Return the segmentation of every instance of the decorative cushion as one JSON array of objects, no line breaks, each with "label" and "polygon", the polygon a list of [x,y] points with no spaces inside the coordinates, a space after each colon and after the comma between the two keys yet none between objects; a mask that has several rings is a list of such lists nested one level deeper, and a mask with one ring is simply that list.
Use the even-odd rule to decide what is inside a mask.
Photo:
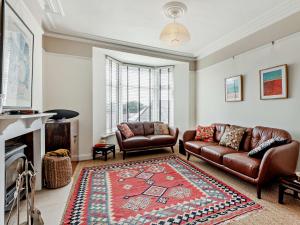
[{"label": "decorative cushion", "polygon": [[122,134],[125,138],[129,138],[134,136],[134,134],[131,130],[127,124],[121,124],[116,126],[118,127],[118,128]]},{"label": "decorative cushion", "polygon": [[163,123],[159,122],[155,122],[154,125],[154,135],[169,135],[169,129],[168,124]]},{"label": "decorative cushion", "polygon": [[215,127],[213,126],[208,126],[206,127],[198,125],[196,129],[196,133],[195,140],[199,141],[208,142],[213,142],[214,140],[213,141]]},{"label": "decorative cushion", "polygon": [[219,144],[223,146],[229,147],[235,149],[235,150],[239,150],[240,144],[246,129],[234,126],[229,126],[231,127],[226,127],[225,131],[221,139]]},{"label": "decorative cushion", "polygon": [[264,142],[257,147],[251,150],[248,154],[248,156],[258,158],[262,158],[267,151],[272,148],[275,147],[282,145],[287,143],[287,139],[276,138],[272,138]]}]

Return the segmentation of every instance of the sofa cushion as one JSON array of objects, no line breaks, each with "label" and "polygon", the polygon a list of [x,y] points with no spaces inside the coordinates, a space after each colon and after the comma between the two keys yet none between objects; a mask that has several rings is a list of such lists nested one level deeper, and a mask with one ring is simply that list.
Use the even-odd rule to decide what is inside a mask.
[{"label": "sofa cushion", "polygon": [[250,177],[255,178],[258,176],[259,168],[261,160],[259,159],[249,157],[247,152],[236,152],[236,153],[224,155],[223,158],[223,165],[233,170],[243,174]]},{"label": "sofa cushion", "polygon": [[214,133],[215,127],[213,126],[206,126],[208,127],[198,125],[196,129],[196,133],[195,140],[200,141],[209,142],[213,142],[214,138]]},{"label": "sofa cushion", "polygon": [[231,148],[217,145],[214,146],[204,146],[201,150],[201,156],[202,156],[208,159],[217,163],[222,164],[223,157],[224,155],[236,152],[237,151]]},{"label": "sofa cushion", "polygon": [[252,136],[250,145],[250,149],[253,149],[257,147],[264,142],[272,138],[275,138],[286,139],[288,144],[291,140],[291,136],[287,131],[279,129],[258,126],[254,128],[252,132]]},{"label": "sofa cushion", "polygon": [[231,127],[226,127],[225,131],[221,139],[219,144],[223,146],[229,147],[235,149],[235,150],[239,150],[242,139],[246,130],[245,128],[233,126],[229,126]]},{"label": "sofa cushion", "polygon": [[144,127],[143,123],[139,122],[130,122],[126,123],[134,134],[136,136],[144,136],[145,132],[144,134]]},{"label": "sofa cushion", "polygon": [[214,137],[214,141],[216,142],[219,142],[221,140],[221,136],[222,137],[227,126],[230,126],[227,124],[215,123],[211,125],[215,127]]},{"label": "sofa cushion", "polygon": [[149,135],[153,135],[154,133],[154,123],[152,122],[143,122],[144,130],[144,132],[146,136]]},{"label": "sofa cushion", "polygon": [[264,142],[257,147],[251,150],[248,154],[248,156],[258,158],[262,158],[267,151],[272,148],[275,147],[288,143],[286,139],[272,138]]},{"label": "sofa cushion", "polygon": [[168,124],[163,123],[159,122],[155,122],[154,125],[154,135],[169,135],[169,129]]},{"label": "sofa cushion", "polygon": [[127,124],[123,123],[124,124],[117,125],[117,127],[121,133],[125,138],[129,138],[134,136],[134,134],[131,130]]},{"label": "sofa cushion", "polygon": [[199,154],[200,156],[201,149],[202,147],[207,146],[213,146],[218,145],[218,143],[212,142],[193,141],[188,141],[187,143],[186,141],[184,145],[185,149],[186,149],[196,154]]},{"label": "sofa cushion", "polygon": [[151,146],[162,146],[166,145],[175,144],[176,140],[174,136],[168,135],[147,135],[149,136],[145,136],[150,140],[151,144]]},{"label": "sofa cushion", "polygon": [[125,149],[131,149],[142,148],[150,146],[151,142],[150,139],[144,136],[135,136],[124,140],[122,144]]}]

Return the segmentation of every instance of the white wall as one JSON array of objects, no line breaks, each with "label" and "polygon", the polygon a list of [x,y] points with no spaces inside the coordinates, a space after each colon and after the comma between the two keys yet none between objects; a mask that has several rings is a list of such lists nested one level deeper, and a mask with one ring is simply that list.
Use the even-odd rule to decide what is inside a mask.
[{"label": "white wall", "polygon": [[[106,92],[105,86],[106,80],[106,72],[105,68],[106,58],[105,54],[99,49],[93,47],[93,60],[92,58],[93,64],[93,107],[93,144],[97,144],[102,136],[106,135],[106,98],[105,100]],[[115,143],[115,140],[111,137],[109,141]]]},{"label": "white wall", "polygon": [[91,149],[93,145],[92,118],[92,63],[90,58],[44,52],[44,80],[43,84],[44,98],[44,110],[57,109],[67,109],[74,110],[80,113],[79,120],[79,158],[83,160],[91,158]]},{"label": "white wall", "polygon": [[[197,124],[210,124],[214,122],[221,122],[253,127],[259,125],[285,129],[291,133],[294,139],[300,141],[300,122],[299,118],[300,112],[300,59],[299,55],[300,49],[300,33],[290,36],[276,42],[274,46],[270,45],[264,46],[227,60],[201,70],[197,72],[197,98],[196,102],[197,110]],[[260,100],[260,89],[259,70],[282,64],[288,64],[289,68],[289,98],[279,100]],[[244,102],[226,103],[224,100],[224,79],[227,77],[240,74],[244,75]],[[298,169],[300,169],[300,159],[298,162]]]},{"label": "white wall", "polygon": [[179,63],[175,64],[174,73],[174,125],[179,128],[180,136],[182,135],[184,131],[193,127],[194,127],[195,121],[194,109],[195,105],[194,90],[194,85],[195,72],[189,71],[189,65],[186,63]]}]

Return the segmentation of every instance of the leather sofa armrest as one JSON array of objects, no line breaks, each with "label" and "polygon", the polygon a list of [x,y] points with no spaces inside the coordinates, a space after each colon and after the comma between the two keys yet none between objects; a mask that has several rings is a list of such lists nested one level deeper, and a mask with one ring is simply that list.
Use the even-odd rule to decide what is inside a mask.
[{"label": "leather sofa armrest", "polygon": [[178,128],[170,127],[169,128],[170,135],[174,137],[176,141],[177,142],[179,131],[179,129]]},{"label": "leather sofa armrest", "polygon": [[292,141],[291,143],[272,148],[266,152],[261,162],[258,178],[258,183],[261,184],[272,179],[276,177],[282,176],[286,176],[294,174],[297,166],[298,157],[299,153],[299,142],[295,141]]},{"label": "leather sofa armrest", "polygon": [[188,130],[184,132],[183,137],[183,141],[184,143],[188,141],[194,140],[196,135],[196,130]]},{"label": "leather sofa armrest", "polygon": [[118,144],[121,151],[123,150],[123,141],[124,139],[120,131],[118,130],[115,132]]}]

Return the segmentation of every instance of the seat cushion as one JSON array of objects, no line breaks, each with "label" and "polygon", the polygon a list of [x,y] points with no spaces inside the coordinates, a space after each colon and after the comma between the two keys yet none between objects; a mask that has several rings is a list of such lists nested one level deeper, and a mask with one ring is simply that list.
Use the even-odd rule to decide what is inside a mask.
[{"label": "seat cushion", "polygon": [[124,140],[123,143],[123,147],[126,149],[131,149],[142,148],[150,146],[151,142],[150,139],[144,136],[135,136]]},{"label": "seat cushion", "polygon": [[202,156],[208,159],[217,163],[222,164],[223,157],[224,155],[232,153],[237,152],[236,150],[226,147],[217,145],[213,146],[206,146],[202,148],[201,152],[201,156]]},{"label": "seat cushion", "polygon": [[187,143],[186,141],[184,145],[185,149],[186,149],[194,153],[199,154],[200,154],[201,150],[202,147],[207,146],[213,146],[218,145],[218,144],[214,142],[210,142],[196,141],[188,141]]},{"label": "seat cushion", "polygon": [[169,135],[149,135],[147,136],[146,137],[151,140],[150,141],[151,146],[159,146],[170,145],[175,144],[176,140],[173,136]]},{"label": "seat cushion", "polygon": [[223,156],[223,165],[233,170],[253,178],[257,178],[259,170],[259,168],[261,160],[259,159],[249,157],[247,152],[238,152],[231,154],[227,154]]}]

